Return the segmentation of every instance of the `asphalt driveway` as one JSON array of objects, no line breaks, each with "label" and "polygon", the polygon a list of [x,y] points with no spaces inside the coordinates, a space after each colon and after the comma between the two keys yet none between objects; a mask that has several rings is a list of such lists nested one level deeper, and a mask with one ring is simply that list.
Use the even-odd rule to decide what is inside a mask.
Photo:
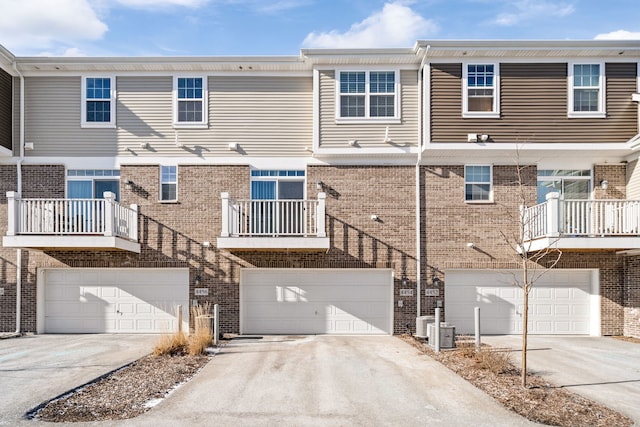
[{"label": "asphalt driveway", "polygon": [[521,417],[506,410],[491,398],[397,337],[333,336],[270,336],[259,339],[236,339],[229,344],[191,381],[181,387],[151,411],[123,424],[141,426],[209,425],[226,426],[272,426],[276,425],[315,426],[497,426],[517,426],[534,425]]},{"label": "asphalt driveway", "polygon": [[158,335],[36,335],[0,340],[0,388],[2,396],[0,400],[0,425],[17,425],[25,412],[45,401],[50,399],[151,352]]},{"label": "asphalt driveway", "polygon": [[[621,341],[610,337],[564,336],[543,336],[529,335],[528,340],[528,367],[531,372],[541,375],[555,385],[564,387],[571,391],[600,402],[634,419],[636,425],[640,425],[640,344]],[[513,349],[515,354],[514,361],[520,361],[521,336],[490,336],[482,338],[484,342],[493,346]]]}]

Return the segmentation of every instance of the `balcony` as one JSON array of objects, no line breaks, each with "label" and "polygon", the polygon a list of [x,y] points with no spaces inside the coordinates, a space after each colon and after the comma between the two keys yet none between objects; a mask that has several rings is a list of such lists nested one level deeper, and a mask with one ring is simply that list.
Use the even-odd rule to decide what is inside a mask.
[{"label": "balcony", "polygon": [[110,192],[104,192],[104,199],[22,199],[16,192],[7,192],[8,214],[8,226],[6,236],[3,237],[3,247],[11,247],[44,250],[75,249],[94,249],[121,250],[139,253],[141,248],[138,239],[138,215],[137,206],[126,207],[115,201],[115,195]]},{"label": "balcony", "polygon": [[326,197],[325,193],[318,193],[318,200],[238,200],[230,198],[229,193],[222,193],[222,227],[221,234],[217,241],[217,247],[230,250],[241,251],[262,251],[267,250],[284,251],[288,250],[305,251],[328,251],[330,242],[325,230],[325,205]]},{"label": "balcony", "polygon": [[640,248],[640,200],[561,200],[559,193],[548,193],[546,202],[523,209],[524,241],[530,251],[537,251],[549,248],[557,248],[563,250],[627,250]]}]

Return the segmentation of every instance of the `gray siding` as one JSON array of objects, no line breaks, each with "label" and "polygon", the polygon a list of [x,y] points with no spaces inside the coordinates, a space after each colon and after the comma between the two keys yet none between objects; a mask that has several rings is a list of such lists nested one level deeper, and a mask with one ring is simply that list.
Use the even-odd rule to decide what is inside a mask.
[{"label": "gray siding", "polygon": [[[33,141],[36,149],[28,154],[56,156],[122,156],[194,155],[206,157],[250,155],[257,156],[297,156],[305,154],[304,147],[312,145],[312,79],[304,77],[263,77],[257,76],[209,77],[209,126],[204,129],[173,129],[172,76],[138,77],[117,77],[116,129],[80,128],[81,94],[81,77],[29,78],[26,83],[27,127],[27,141]],[[242,153],[228,151],[229,142],[239,143]],[[149,148],[141,148],[143,142],[149,143]],[[176,144],[176,135],[181,145]]]},{"label": "gray siding", "polygon": [[[123,155],[134,153],[138,155],[186,154],[176,146],[173,127],[172,104],[172,89],[173,81],[171,76],[147,77],[117,77],[118,101],[116,105],[117,137],[118,154]],[[140,143],[149,143],[150,149],[144,149],[140,147]]]},{"label": "gray siding", "polygon": [[80,127],[81,117],[81,77],[48,77],[44,78],[26,77],[25,82],[25,115],[26,119],[25,130],[25,141],[34,143],[34,150],[27,152],[27,155],[42,156],[112,156],[116,154],[115,145],[116,129],[84,129]]},{"label": "gray siding", "polygon": [[431,133],[433,142],[465,142],[467,133],[489,133],[493,142],[544,142],[553,143],[624,142],[637,133],[637,107],[632,103],[630,95],[636,88],[636,63],[606,63],[606,119],[567,118],[567,63],[547,64],[500,64],[500,118],[462,118],[462,65],[457,64],[432,64],[431,75]]},{"label": "gray siding", "polygon": [[320,126],[319,131],[321,148],[348,148],[348,140],[357,140],[360,147],[365,148],[382,148],[389,147],[389,144],[384,142],[386,127],[389,126],[389,137],[393,140],[393,144],[397,146],[417,146],[418,123],[418,72],[411,70],[402,70],[400,74],[401,92],[401,124],[389,124],[374,122],[368,122],[363,124],[341,123],[336,123],[335,74],[333,70],[319,71],[320,79]]},{"label": "gray siding", "polygon": [[[172,77],[118,77],[118,150],[122,154],[132,151],[141,156],[150,155],[177,155],[186,156],[190,153],[205,157],[218,156],[236,156],[241,155],[228,149],[229,143],[238,143],[242,154],[258,156],[298,156],[304,154],[304,146],[311,146],[312,122],[312,78],[292,77],[214,77],[208,78],[208,113],[209,123],[207,129],[173,129]],[[140,149],[140,142],[149,142],[151,149]],[[176,137],[182,146],[176,145]]]},{"label": "gray siding", "polygon": [[12,86],[12,77],[3,70],[0,70],[0,146],[12,150],[12,109],[13,105]]},{"label": "gray siding", "polygon": [[626,173],[627,186],[626,189],[626,198],[634,200],[640,200],[640,165],[637,159],[636,161],[629,162],[627,166]]},{"label": "gray siding", "polygon": [[13,104],[13,125],[12,123],[13,131],[13,152],[15,156],[18,156],[20,151],[20,113],[20,91],[21,83],[19,77],[13,77],[13,91],[14,95]]}]

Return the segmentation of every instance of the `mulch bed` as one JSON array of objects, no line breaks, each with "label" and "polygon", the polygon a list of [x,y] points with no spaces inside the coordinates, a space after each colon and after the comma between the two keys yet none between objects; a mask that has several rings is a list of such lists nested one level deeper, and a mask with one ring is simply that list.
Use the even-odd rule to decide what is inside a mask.
[{"label": "mulch bed", "polygon": [[42,421],[59,422],[79,422],[126,419],[135,417],[149,410],[154,400],[164,398],[179,385],[191,379],[211,358],[206,355],[194,356],[182,355],[146,356],[96,381],[49,402],[29,416]]},{"label": "mulch bed", "polygon": [[[471,344],[462,342],[462,348],[454,350],[444,350],[438,353],[434,351],[421,340],[406,335],[402,338],[421,352],[433,358],[495,399],[507,408],[534,422],[553,426],[574,427],[595,426],[607,427],[616,426],[625,427],[633,425],[633,420],[599,403],[551,384],[541,377],[533,375],[527,377],[527,388],[523,388],[521,384],[520,369],[511,364],[497,374],[481,364],[470,349]],[[504,352],[509,350],[492,349],[484,346],[481,351],[500,351]]]}]

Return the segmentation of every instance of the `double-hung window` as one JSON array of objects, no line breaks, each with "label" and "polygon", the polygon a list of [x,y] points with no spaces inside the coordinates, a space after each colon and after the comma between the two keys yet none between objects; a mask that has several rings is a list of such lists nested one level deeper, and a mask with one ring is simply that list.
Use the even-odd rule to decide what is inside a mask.
[{"label": "double-hung window", "polygon": [[174,77],[174,84],[175,101],[174,108],[174,125],[177,127],[204,127],[207,123],[207,102],[206,77]]},{"label": "double-hung window", "polygon": [[384,121],[395,120],[399,119],[398,73],[394,71],[337,71],[337,99],[336,120],[341,121],[366,120],[379,120]]},{"label": "double-hung window", "polygon": [[463,116],[468,117],[499,117],[498,83],[499,75],[499,68],[498,64],[475,64],[467,63],[463,65]]},{"label": "double-hung window", "polygon": [[82,86],[81,127],[115,127],[115,78],[111,77],[82,77]]},{"label": "double-hung window", "polygon": [[160,165],[160,201],[177,201],[177,166],[168,166]]},{"label": "double-hung window", "polygon": [[492,191],[492,165],[465,165],[464,173],[465,185],[465,202],[489,202],[493,200]]},{"label": "double-hung window", "polygon": [[604,117],[605,112],[604,82],[604,64],[600,63],[596,63],[580,64],[574,63],[569,65],[569,91],[568,95],[569,101],[569,117]]}]

